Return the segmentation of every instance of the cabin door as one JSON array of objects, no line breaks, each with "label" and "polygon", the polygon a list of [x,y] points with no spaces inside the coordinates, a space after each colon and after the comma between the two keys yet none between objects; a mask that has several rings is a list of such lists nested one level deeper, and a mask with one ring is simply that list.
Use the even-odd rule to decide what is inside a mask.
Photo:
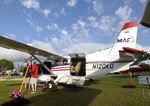
[{"label": "cabin door", "polygon": [[85,57],[75,57],[71,58],[70,70],[70,74],[73,76],[86,76],[86,61]]}]

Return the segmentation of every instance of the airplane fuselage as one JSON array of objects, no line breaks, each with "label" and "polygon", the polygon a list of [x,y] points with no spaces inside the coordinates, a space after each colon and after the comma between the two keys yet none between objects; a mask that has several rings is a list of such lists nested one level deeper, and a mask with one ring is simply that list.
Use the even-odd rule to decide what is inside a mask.
[{"label": "airplane fuselage", "polygon": [[[107,50],[100,51],[90,54],[86,56],[86,64],[85,62],[86,68],[86,75],[83,77],[86,77],[86,79],[93,79],[104,75],[110,73],[117,72],[129,69],[129,65],[133,63],[132,61],[121,61],[119,60],[119,56],[113,56],[109,55],[109,51],[112,49],[105,49]],[[57,74],[61,74],[65,76],[70,76],[71,74],[70,69],[71,71],[70,66],[71,68],[70,64],[68,65],[63,65],[52,67],[52,69],[50,70],[52,70],[54,74],[59,75]]]}]

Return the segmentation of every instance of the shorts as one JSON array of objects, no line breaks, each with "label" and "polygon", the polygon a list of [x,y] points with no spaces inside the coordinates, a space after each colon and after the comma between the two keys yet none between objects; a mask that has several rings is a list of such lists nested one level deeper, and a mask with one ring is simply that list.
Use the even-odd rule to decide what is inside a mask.
[{"label": "shorts", "polygon": [[30,80],[30,84],[37,84],[37,78],[31,78]]},{"label": "shorts", "polygon": [[24,82],[24,83],[29,84],[30,82],[30,77],[27,77]]}]

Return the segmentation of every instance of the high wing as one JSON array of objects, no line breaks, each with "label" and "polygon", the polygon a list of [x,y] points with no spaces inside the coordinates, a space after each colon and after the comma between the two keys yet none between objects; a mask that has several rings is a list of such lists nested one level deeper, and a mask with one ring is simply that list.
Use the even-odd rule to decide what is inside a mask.
[{"label": "high wing", "polygon": [[8,49],[12,49],[20,51],[31,54],[32,55],[37,55],[45,57],[51,59],[55,60],[66,59],[64,57],[51,53],[37,48],[30,46],[14,40],[1,36],[0,37],[0,46]]},{"label": "high wing", "polygon": [[134,48],[127,47],[123,47],[124,51],[128,52],[129,53],[134,55],[136,59],[137,58],[138,58],[145,53],[143,50],[139,50]]},{"label": "high wing", "polygon": [[142,57],[144,56],[146,52],[142,50],[140,50],[133,48],[127,47],[123,47],[123,50],[120,50],[119,53],[120,57],[119,60],[124,61],[135,61],[130,65],[128,70],[122,70],[121,73],[128,73],[129,71],[132,72],[139,72],[143,71],[143,67],[142,67],[138,64],[146,58]]}]

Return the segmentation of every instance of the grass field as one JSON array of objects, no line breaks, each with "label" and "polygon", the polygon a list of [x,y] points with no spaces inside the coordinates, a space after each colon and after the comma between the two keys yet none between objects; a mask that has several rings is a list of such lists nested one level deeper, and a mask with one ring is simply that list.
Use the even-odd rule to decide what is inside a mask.
[{"label": "grass field", "polygon": [[[81,87],[65,87],[59,86],[57,91],[43,92],[41,87],[38,88],[38,92],[35,94],[26,93],[25,98],[31,101],[32,102],[28,105],[31,106],[49,106],[47,105],[54,106],[80,106],[88,106],[86,105],[93,106],[119,106],[150,106],[150,97],[148,94],[148,87],[144,88],[145,92],[145,95],[143,95],[143,86],[138,84],[138,78],[136,77],[133,78],[133,84],[137,87],[135,88],[125,88],[121,87],[128,84],[128,78],[125,76],[104,76],[90,82],[86,82],[85,86]],[[0,82],[0,104],[10,100],[9,95],[12,91],[17,90],[19,89],[21,81],[2,81],[4,82]]]}]

